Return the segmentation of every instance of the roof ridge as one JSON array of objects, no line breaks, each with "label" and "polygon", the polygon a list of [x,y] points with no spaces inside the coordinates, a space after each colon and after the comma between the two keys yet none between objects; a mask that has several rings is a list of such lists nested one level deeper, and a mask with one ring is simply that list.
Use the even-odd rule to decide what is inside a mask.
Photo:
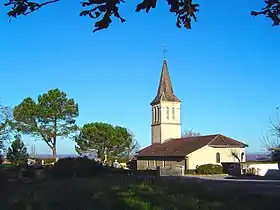
[{"label": "roof ridge", "polygon": [[219,134],[219,135],[224,143],[227,145],[228,145],[228,144],[224,138],[224,137],[229,138],[225,136],[224,136],[221,134]]},{"label": "roof ridge", "polygon": [[[215,134],[215,137],[206,145],[210,145],[219,135],[220,134]],[[210,134],[209,136],[211,136]]]}]

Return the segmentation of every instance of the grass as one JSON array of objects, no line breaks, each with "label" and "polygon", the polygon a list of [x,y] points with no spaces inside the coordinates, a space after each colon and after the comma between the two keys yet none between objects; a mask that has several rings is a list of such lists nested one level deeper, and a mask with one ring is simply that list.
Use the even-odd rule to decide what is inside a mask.
[{"label": "grass", "polygon": [[16,166],[17,165],[13,164],[0,164],[0,168],[5,168],[3,169],[12,168]]},{"label": "grass", "polygon": [[255,184],[235,183],[220,183],[209,181],[179,180],[166,180],[166,178],[159,178],[153,181],[136,180],[136,178],[125,175],[116,175],[112,174],[107,176],[79,179],[68,179],[56,181],[11,181],[1,186],[0,195],[0,200],[1,210],[71,210],[76,210],[99,209],[103,210],[110,209],[119,209],[123,210],[127,209],[144,210],[152,209],[157,210],[164,209],[168,210],[179,209],[185,209],[192,210],[196,209],[203,210],[234,210],[238,209],[255,210],[261,210],[270,208],[274,209],[278,208],[278,203],[280,192],[277,187],[272,188],[265,186]]}]

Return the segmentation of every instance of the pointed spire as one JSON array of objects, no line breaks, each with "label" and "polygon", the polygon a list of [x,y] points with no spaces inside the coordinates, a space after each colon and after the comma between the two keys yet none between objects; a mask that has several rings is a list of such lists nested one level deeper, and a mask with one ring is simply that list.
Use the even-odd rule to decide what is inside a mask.
[{"label": "pointed spire", "polygon": [[161,101],[180,102],[182,102],[174,95],[171,80],[169,74],[167,65],[166,58],[164,58],[162,70],[159,85],[157,95],[151,103],[151,105],[153,105],[158,103]]}]

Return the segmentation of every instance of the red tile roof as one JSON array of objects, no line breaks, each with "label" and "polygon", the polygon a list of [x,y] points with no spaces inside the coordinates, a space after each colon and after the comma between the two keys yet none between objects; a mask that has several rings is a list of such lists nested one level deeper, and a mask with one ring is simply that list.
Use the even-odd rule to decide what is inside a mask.
[{"label": "red tile roof", "polygon": [[247,145],[241,142],[235,140],[231,138],[224,136],[220,134],[215,134],[213,135],[199,136],[193,137],[189,137],[169,140],[161,144],[160,143],[156,144],[153,144],[143,149],[138,152],[138,156],[142,157],[147,156],[158,156],[183,157],[201,148],[206,145],[214,147],[222,147],[226,146],[231,147],[247,147]]}]

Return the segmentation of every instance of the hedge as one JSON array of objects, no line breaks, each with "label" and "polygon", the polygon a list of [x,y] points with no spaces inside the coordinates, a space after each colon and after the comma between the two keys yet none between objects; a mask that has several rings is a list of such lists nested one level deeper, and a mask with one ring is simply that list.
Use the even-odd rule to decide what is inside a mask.
[{"label": "hedge", "polygon": [[202,165],[198,166],[196,170],[197,174],[211,175],[212,174],[223,174],[223,169],[221,165],[213,164],[204,164],[206,165]]}]

